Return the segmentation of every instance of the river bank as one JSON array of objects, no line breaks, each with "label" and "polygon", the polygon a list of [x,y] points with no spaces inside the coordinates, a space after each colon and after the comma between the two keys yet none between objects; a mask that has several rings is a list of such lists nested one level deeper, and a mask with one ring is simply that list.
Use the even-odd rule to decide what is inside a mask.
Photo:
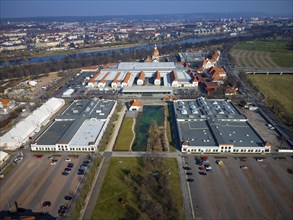
[{"label": "river bank", "polygon": [[82,56],[97,56],[109,54],[114,52],[118,52],[122,50],[126,50],[130,51],[131,50],[152,49],[153,45],[156,44],[160,47],[168,45],[177,44],[191,43],[195,43],[207,41],[214,39],[218,39],[228,37],[224,35],[220,36],[209,36],[198,38],[193,37],[191,38],[184,38],[153,42],[143,43],[138,43],[118,45],[109,45],[101,47],[82,48],[77,50],[55,51],[44,51],[40,53],[33,53],[35,54],[30,53],[26,54],[27,53],[20,53],[17,57],[20,59],[17,59],[14,57],[10,59],[0,57],[0,66],[9,66],[25,64],[33,64],[41,62],[48,62],[54,60],[61,60],[67,57],[72,58],[78,58]]}]

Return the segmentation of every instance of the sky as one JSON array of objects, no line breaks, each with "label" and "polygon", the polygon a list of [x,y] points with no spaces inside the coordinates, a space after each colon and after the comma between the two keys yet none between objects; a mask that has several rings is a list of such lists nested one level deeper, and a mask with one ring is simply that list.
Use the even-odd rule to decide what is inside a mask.
[{"label": "sky", "polygon": [[96,0],[87,1],[87,0],[32,0],[0,0],[0,14],[1,18],[37,17],[58,16],[94,16],[117,15],[139,15],[162,14],[187,13],[203,13],[224,12],[222,13],[237,12],[240,16],[245,12],[260,12],[275,16],[292,16],[293,0],[203,0],[149,0],[129,0],[131,1],[118,0],[114,1],[110,0],[106,1]]}]

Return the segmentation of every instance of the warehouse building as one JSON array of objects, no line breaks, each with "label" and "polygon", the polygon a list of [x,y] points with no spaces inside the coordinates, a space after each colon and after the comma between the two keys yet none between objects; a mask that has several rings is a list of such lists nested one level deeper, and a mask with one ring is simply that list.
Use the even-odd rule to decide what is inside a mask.
[{"label": "warehouse building", "polygon": [[150,87],[169,87],[169,89],[180,87],[196,87],[197,85],[193,83],[194,77],[190,74],[186,68],[183,63],[165,62],[140,63],[134,62],[122,62],[117,64],[117,63],[106,65],[106,69],[102,69],[92,80],[89,84],[89,87],[100,87],[101,83],[103,83],[103,88],[108,87],[114,89],[118,89],[123,88],[122,93],[126,87],[127,93],[132,88],[136,86]]},{"label": "warehouse building", "polygon": [[0,138],[0,146],[5,149],[10,150],[15,150],[25,144],[35,134],[40,131],[41,127],[46,125],[49,121],[52,116],[60,110],[65,103],[64,99],[52,98],[47,101],[47,102],[37,109],[30,115],[26,118],[18,123],[9,131]]},{"label": "warehouse building", "polygon": [[206,100],[205,98],[201,97],[195,100],[179,100],[173,103],[181,145],[182,152],[191,153],[270,153],[271,145],[263,139],[251,125],[245,116],[240,114],[231,102],[221,99]]},{"label": "warehouse building", "polygon": [[117,101],[92,99],[93,100],[76,100],[72,103],[69,106],[62,114],[56,117],[54,121],[42,135],[31,143],[31,151],[62,151],[85,152],[92,152],[96,151],[111,117],[117,104]]}]

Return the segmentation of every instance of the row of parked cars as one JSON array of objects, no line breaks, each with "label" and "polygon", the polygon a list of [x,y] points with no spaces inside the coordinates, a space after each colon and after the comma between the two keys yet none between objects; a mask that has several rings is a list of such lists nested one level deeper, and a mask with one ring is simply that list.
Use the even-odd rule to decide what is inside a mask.
[{"label": "row of parked cars", "polygon": [[208,159],[208,157],[204,156],[202,157],[195,157],[195,162],[197,166],[198,164],[199,174],[202,175],[207,175],[207,172],[211,172],[213,170]]}]

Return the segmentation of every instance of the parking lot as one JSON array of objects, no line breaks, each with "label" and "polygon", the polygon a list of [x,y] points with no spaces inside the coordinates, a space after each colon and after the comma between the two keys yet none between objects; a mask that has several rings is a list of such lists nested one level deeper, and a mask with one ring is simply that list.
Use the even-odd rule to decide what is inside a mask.
[{"label": "parking lot", "polygon": [[[184,158],[186,177],[188,181],[195,219],[290,219],[293,215],[293,175],[288,172],[288,169],[293,169],[293,158],[290,156],[279,157],[279,159],[275,159],[275,156],[258,156],[264,159],[258,163],[257,156],[243,156],[241,157],[232,155],[222,156],[208,156],[208,162],[205,162],[201,165],[196,165],[195,155],[189,155]],[[200,170],[199,167],[203,167],[206,163],[212,167],[212,171]],[[218,165],[215,160],[221,160],[224,165]],[[200,175],[200,172],[206,173],[206,175]]]},{"label": "parking lot", "polygon": [[279,137],[282,136],[275,130],[277,129],[272,129],[268,126],[269,124],[270,123],[263,118],[258,111],[251,111],[247,109],[239,107],[238,110],[247,117],[249,121],[252,125],[262,137],[263,138],[267,141],[272,144],[271,152],[274,153],[278,151],[279,147],[287,148],[290,149],[290,145],[285,141],[282,142]]},{"label": "parking lot", "polygon": [[[67,209],[70,205],[72,196],[74,200],[74,195],[81,180],[84,175],[78,175],[79,166],[86,160],[87,155],[85,154],[74,155],[60,154],[32,154],[28,153],[21,162],[19,162],[11,173],[1,180],[0,185],[0,192],[1,196],[0,201],[0,210],[6,211],[10,209],[16,212],[16,206],[15,202],[17,202],[18,208],[32,211],[35,213],[40,213],[44,212],[49,214],[54,217],[58,217],[61,204],[66,207],[63,212],[66,213]],[[74,164],[71,170],[67,168],[70,163]],[[68,173],[64,175],[65,167],[68,171]],[[51,156],[54,158],[49,159]],[[44,204],[47,200],[48,202]]]}]

